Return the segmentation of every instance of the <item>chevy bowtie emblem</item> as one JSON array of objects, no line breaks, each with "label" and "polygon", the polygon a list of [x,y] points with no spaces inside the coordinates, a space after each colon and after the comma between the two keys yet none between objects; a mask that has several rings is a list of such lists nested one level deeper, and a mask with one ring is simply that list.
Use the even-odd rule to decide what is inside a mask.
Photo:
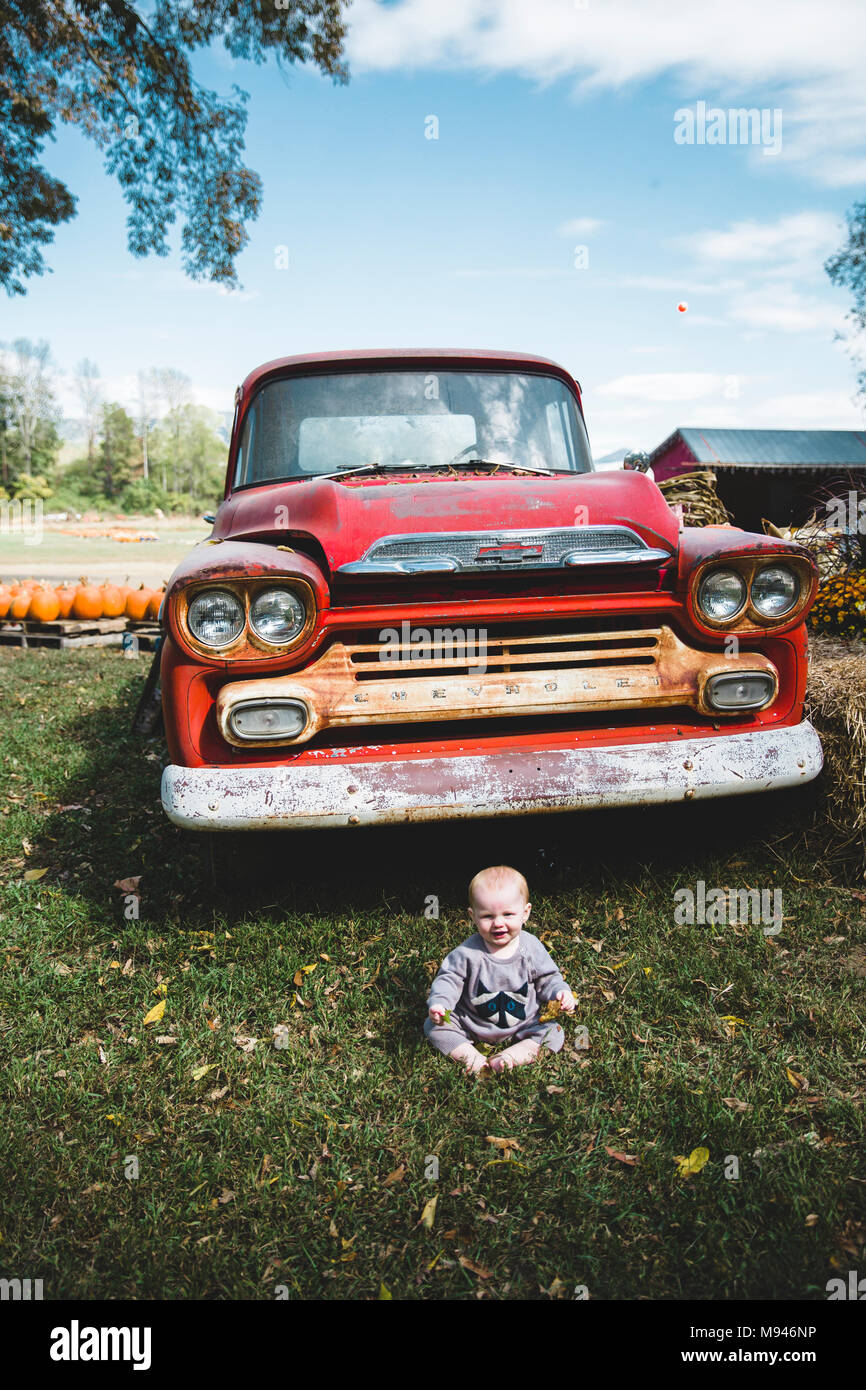
[{"label": "chevy bowtie emblem", "polygon": [[480,545],[476,554],[476,561],[517,562],[530,558],[537,558],[543,556],[543,544],[514,541],[496,544]]}]

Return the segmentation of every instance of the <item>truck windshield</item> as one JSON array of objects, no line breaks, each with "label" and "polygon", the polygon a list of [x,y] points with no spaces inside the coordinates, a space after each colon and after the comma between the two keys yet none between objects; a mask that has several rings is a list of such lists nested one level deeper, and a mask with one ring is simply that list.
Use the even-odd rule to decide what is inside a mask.
[{"label": "truck windshield", "polygon": [[588,440],[575,397],[558,378],[543,375],[495,372],[374,371],[296,376],[266,383],[257,393],[246,416],[235,469],[234,487],[327,474],[373,464],[391,467],[403,463],[421,468],[475,458],[566,472],[586,472],[592,469]]}]

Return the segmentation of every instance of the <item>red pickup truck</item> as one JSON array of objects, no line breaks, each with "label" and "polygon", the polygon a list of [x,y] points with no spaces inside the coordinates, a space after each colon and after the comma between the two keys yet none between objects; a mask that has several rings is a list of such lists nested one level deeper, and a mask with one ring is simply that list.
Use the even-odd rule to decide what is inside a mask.
[{"label": "red pickup truck", "polygon": [[801,546],[727,527],[683,528],[652,480],[640,471],[594,471],[577,383],[563,368],[543,358],[499,352],[418,351],[311,354],[272,361],[252,372],[237,393],[224,496],[209,537],[186,557],[170,580],[163,612],[162,693],[170,761],[162,777],[162,806],[177,825],[204,830],[339,826],[668,802],[792,786],[817,776],[823,761],[818,737],[803,715],[806,668],[805,618],[816,594],[816,566]]}]

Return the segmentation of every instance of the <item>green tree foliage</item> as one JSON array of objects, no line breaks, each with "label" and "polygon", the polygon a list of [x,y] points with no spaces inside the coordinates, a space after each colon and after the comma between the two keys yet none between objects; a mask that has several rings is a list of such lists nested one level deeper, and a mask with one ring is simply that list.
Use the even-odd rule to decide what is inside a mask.
[{"label": "green tree foliage", "polygon": [[60,121],[76,126],[104,151],[106,171],[117,178],[130,209],[127,221],[129,250],[135,255],[168,255],[167,231],[180,216],[183,266],[191,278],[236,284],[236,257],[249,239],[244,224],[257,216],[262,198],[260,177],[242,163],[248,95],[235,85],[231,102],[195,82],[190,62],[195,51],[221,40],[232,57],[261,64],[273,53],[279,63],[311,63],[338,82],[348,81],[342,57],[347,0],[179,0],[155,0],[147,7],[118,0],[0,0],[0,282],[10,294],[25,293],[25,280],[46,270],[40,248],[53,240],[53,228],[74,216],[76,198],[39,163],[44,144]]},{"label": "green tree foliage", "polygon": [[50,374],[51,363],[49,347],[45,341],[34,343],[27,339],[17,339],[9,346],[0,344],[0,479],[0,485],[8,495],[27,495],[22,490],[21,479],[38,477],[44,487],[52,477],[60,445],[58,430],[60,411],[54,397]]},{"label": "green tree foliage", "polygon": [[132,481],[140,464],[140,446],[135,434],[134,421],[119,403],[108,403],[102,409],[102,438],[96,462],[96,474],[103,496],[110,501],[116,501],[125,487]]},{"label": "green tree foliage", "polygon": [[192,511],[202,503],[218,500],[222,495],[227,453],[226,444],[217,434],[218,416],[206,408],[184,402],[171,409],[150,434],[151,465],[154,475],[170,478],[170,487],[161,489],[167,497],[178,498],[176,503],[168,502],[174,509],[179,504]]},{"label": "green tree foliage", "polygon": [[[825,262],[825,270],[834,284],[849,290],[853,297],[853,306],[849,316],[858,334],[866,330],[866,202],[855,203],[847,215],[848,237],[846,244]],[[866,396],[866,370],[860,372],[858,379],[860,393]]]}]

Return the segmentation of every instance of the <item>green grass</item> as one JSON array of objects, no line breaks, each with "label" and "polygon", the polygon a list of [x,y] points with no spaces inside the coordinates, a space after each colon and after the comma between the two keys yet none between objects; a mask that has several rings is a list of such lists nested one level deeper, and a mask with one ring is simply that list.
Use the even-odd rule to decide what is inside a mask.
[{"label": "green grass", "polygon": [[[246,838],[234,892],[213,889],[202,842],[165,822],[158,799],[162,744],[137,741],[127,731],[146,666],[105,651],[2,653],[4,695],[0,1024],[3,1098],[0,1273],[44,1280],[45,1297],[273,1298],[279,1285],[293,1298],[377,1299],[382,1284],[395,1299],[570,1298],[581,1284],[597,1299],[824,1299],[826,1280],[863,1262],[864,902],[824,860],[819,795],[805,791],[682,808]],[[493,862],[515,863],[530,879],[532,920],[578,996],[577,1019],[590,1041],[507,1076],[474,1081],[428,1049],[420,1034],[429,979],[446,951],[468,934],[464,906],[468,878]],[[774,940],[756,926],[675,926],[674,891],[701,879],[711,886],[782,888],[785,930]],[[127,920],[119,879],[140,875],[140,918]],[[703,1145],[711,1156],[701,1173],[681,1178],[675,1159]],[[142,1026],[165,986],[166,1010],[160,1023]],[[438,1197],[431,1230],[418,1223],[431,1197]],[[439,920],[424,917],[428,895],[439,897]],[[128,1155],[138,1158],[139,1178],[124,1177]],[[490,1145],[487,1135],[517,1141],[510,1151]],[[283,1022],[287,1047],[273,1046],[274,1026]],[[233,1039],[258,1038],[248,1053]]]}]

